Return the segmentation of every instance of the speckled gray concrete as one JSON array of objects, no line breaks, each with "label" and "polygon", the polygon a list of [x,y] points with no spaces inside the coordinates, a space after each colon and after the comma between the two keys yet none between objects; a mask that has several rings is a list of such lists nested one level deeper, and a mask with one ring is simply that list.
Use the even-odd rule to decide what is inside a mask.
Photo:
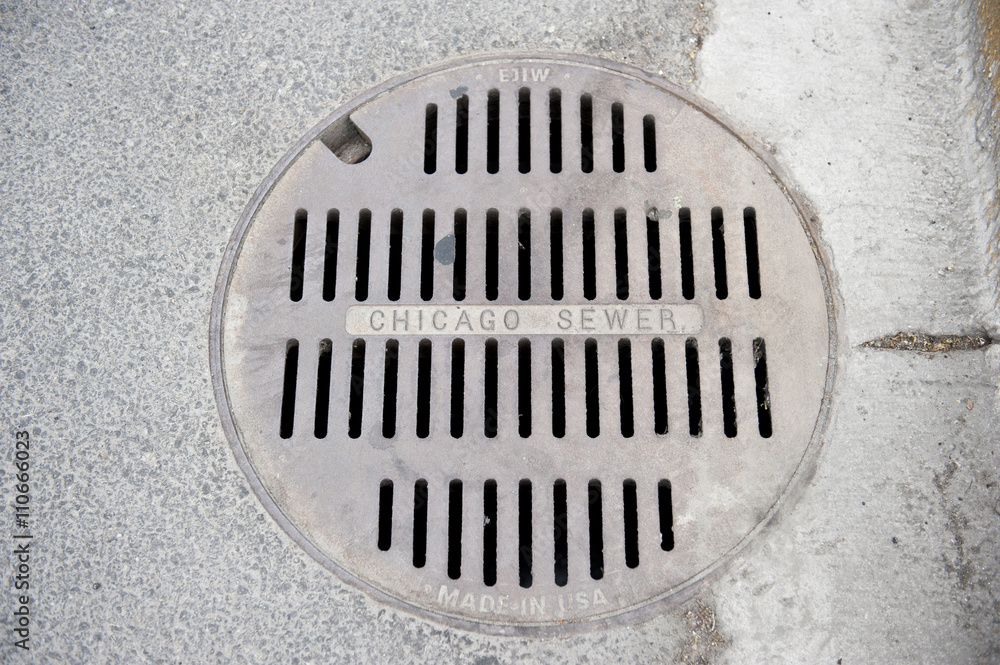
[{"label": "speckled gray concrete", "polygon": [[[29,657],[11,647],[10,586],[2,595],[0,661],[47,663],[226,663],[789,662],[1000,662],[997,428],[998,350],[927,355],[856,349],[867,338],[903,330],[999,333],[985,271],[987,183],[996,181],[975,140],[968,7],[924,2],[718,0],[710,12],[691,2],[468,3],[284,4],[252,2],[145,6],[134,3],[0,4],[0,312],[0,411],[5,421],[0,487],[11,496],[10,452],[14,429],[29,428],[34,440],[34,621]],[[378,80],[452,56],[512,48],[554,49],[610,57],[671,78],[709,99],[770,148],[816,211],[841,297],[842,355],[831,423],[814,477],[728,573],[687,604],[650,622],[605,632],[545,641],[491,638],[448,629],[386,609],[338,582],[287,539],[251,495],[219,426],[208,368],[207,319],[221,253],[251,192],[294,141],[336,106]],[[12,567],[9,538],[0,538],[0,565],[6,580]],[[714,633],[691,618],[699,607],[714,612]],[[7,500],[0,511],[4,534],[12,520]]]}]

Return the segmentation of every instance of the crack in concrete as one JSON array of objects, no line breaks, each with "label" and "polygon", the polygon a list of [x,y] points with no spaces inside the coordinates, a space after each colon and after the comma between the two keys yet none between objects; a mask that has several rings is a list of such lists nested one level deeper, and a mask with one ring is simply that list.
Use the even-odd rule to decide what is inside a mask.
[{"label": "crack in concrete", "polygon": [[884,336],[859,344],[860,348],[886,349],[923,352],[941,352],[983,349],[994,342],[986,333],[962,335],[929,335],[921,332],[911,333],[900,332],[891,336]]}]

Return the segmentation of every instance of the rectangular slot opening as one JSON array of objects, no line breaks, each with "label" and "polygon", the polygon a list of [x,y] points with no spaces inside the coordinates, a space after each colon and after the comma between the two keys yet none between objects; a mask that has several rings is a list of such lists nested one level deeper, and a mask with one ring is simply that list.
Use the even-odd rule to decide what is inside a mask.
[{"label": "rectangular slot opening", "polygon": [[754,299],[759,299],[761,295],[758,238],[755,208],[747,206],[744,210],[744,224],[747,264],[749,296]]},{"label": "rectangular slot opening", "polygon": [[431,360],[432,348],[430,339],[422,339],[419,344],[418,349],[417,413],[416,432],[418,438],[426,438],[429,434],[431,398]]},{"label": "rectangular slot opening", "polygon": [[689,208],[681,208],[679,212],[679,230],[682,296],[689,301],[695,297],[695,290],[692,239],[692,233],[690,212]]},{"label": "rectangular slot opening", "polygon": [[454,218],[455,250],[453,284],[453,296],[456,301],[463,301],[466,296],[467,235],[467,210],[459,208],[455,212]]},{"label": "rectangular slot opening", "polygon": [[562,169],[562,125],[561,92],[559,89],[551,89],[549,93],[549,115],[550,133],[549,137],[550,171],[553,173],[560,173]]},{"label": "rectangular slot opening", "polygon": [[437,105],[432,103],[426,105],[425,116],[425,137],[424,172],[428,174],[433,174],[436,170],[437,144]]},{"label": "rectangular slot opening", "polygon": [[726,262],[723,210],[715,206],[711,211],[712,238],[716,293],[718,299],[727,299],[728,293]]},{"label": "rectangular slot opening", "polygon": [[468,95],[462,94],[456,100],[456,152],[455,165],[456,173],[463,174],[467,172],[468,168],[468,130],[469,108],[469,99]]},{"label": "rectangular slot opening", "polygon": [[702,431],[702,421],[700,387],[700,375],[697,342],[694,338],[688,338],[685,345],[685,352],[689,416],[689,433],[693,436],[700,436]]},{"label": "rectangular slot opening", "polygon": [[381,481],[379,491],[379,506],[378,527],[377,545],[380,551],[388,551],[391,547],[392,521],[393,497],[393,482],[389,479],[385,479]]},{"label": "rectangular slot opening", "polygon": [[523,301],[528,300],[531,296],[531,220],[530,211],[526,209],[520,209],[518,216],[518,298]]},{"label": "rectangular slot opening", "polygon": [[565,378],[565,351],[563,339],[553,339],[551,344],[552,355],[552,428],[554,437],[559,438],[565,437],[566,421]]},{"label": "rectangular slot opening", "polygon": [[581,166],[582,172],[589,173],[593,171],[593,103],[591,94],[583,94],[580,99],[581,135]]},{"label": "rectangular slot opening", "polygon": [[321,439],[326,437],[328,430],[328,425],[332,360],[332,345],[331,340],[325,339],[320,342],[319,349],[315,411],[314,434],[316,438]]},{"label": "rectangular slot opening", "polygon": [[590,553],[590,574],[592,579],[599,580],[604,577],[603,526],[602,491],[600,480],[592,479],[588,484],[589,547]]},{"label": "rectangular slot opening", "polygon": [[614,214],[615,244],[616,286],[616,294],[619,300],[626,300],[629,296],[629,280],[627,234],[627,222],[626,211],[622,208],[617,208]]},{"label": "rectangular slot opening", "polygon": [[396,431],[398,375],[398,341],[394,339],[386,340],[385,351],[384,374],[382,433],[384,438],[389,439],[394,438]]},{"label": "rectangular slot opening", "polygon": [[484,394],[484,435],[488,438],[496,437],[498,429],[498,344],[496,339],[490,338],[485,341]]},{"label": "rectangular slot opening", "polygon": [[518,167],[520,173],[526,173],[530,172],[531,164],[531,141],[530,118],[530,90],[526,87],[521,87],[518,92]]},{"label": "rectangular slot opening", "polygon": [[463,493],[462,481],[456,479],[449,483],[448,543],[447,567],[449,578],[454,580],[461,578],[462,540],[462,515]]},{"label": "rectangular slot opening", "polygon": [[661,537],[661,549],[665,551],[671,551],[674,547],[673,518],[671,484],[668,480],[660,480],[658,484],[658,496],[659,522]]},{"label": "rectangular slot opening", "polygon": [[290,300],[294,302],[301,301],[303,294],[304,270],[307,224],[307,212],[303,208],[296,211],[294,218],[292,258],[290,288]]},{"label": "rectangular slot opening", "polygon": [[283,377],[283,387],[280,422],[280,435],[282,439],[287,439],[292,436],[294,425],[294,416],[296,393],[298,358],[298,340],[289,340],[286,344],[285,359]]},{"label": "rectangular slot opening", "polygon": [[664,435],[668,433],[668,408],[666,382],[665,344],[661,338],[656,338],[651,341],[652,357],[652,376],[654,419],[654,430],[657,435]]},{"label": "rectangular slot opening", "polygon": [[485,250],[486,256],[485,279],[486,300],[495,301],[498,297],[499,253],[499,230],[498,211],[492,208],[487,210],[486,227],[486,245]]},{"label": "rectangular slot opening", "polygon": [[634,435],[634,418],[632,372],[632,357],[630,339],[619,339],[618,347],[620,402],[621,434],[627,439]]},{"label": "rectangular slot opening", "polygon": [[532,424],[531,411],[531,348],[530,341],[526,338],[521,338],[518,344],[518,421],[519,433],[522,438],[530,437]]},{"label": "rectangular slot opening", "polygon": [[532,567],[532,486],[530,480],[522,479],[519,483],[518,493],[519,497],[519,526],[518,530],[519,572],[519,583],[522,588],[530,588],[533,582]]},{"label": "rectangular slot opening", "polygon": [[360,437],[362,430],[362,420],[365,364],[365,340],[357,339],[353,342],[352,349],[348,425],[348,432],[351,439]]},{"label": "rectangular slot opening", "polygon": [[398,301],[401,293],[402,255],[403,237],[403,214],[401,210],[395,208],[391,213],[390,219],[387,296],[390,301]]},{"label": "rectangular slot opening", "polygon": [[323,298],[327,302],[335,300],[339,239],[339,211],[335,209],[328,210],[325,244],[324,259]]},{"label": "rectangular slot opening", "polygon": [[646,115],[643,119],[644,157],[644,164],[646,172],[655,172],[657,167],[656,139],[655,128],[655,119],[653,115]]},{"label": "rectangular slot opening", "polygon": [[585,375],[586,397],[586,421],[587,435],[592,438],[596,438],[600,433],[599,394],[598,349],[596,340],[589,338],[585,342]]},{"label": "rectangular slot opening", "polygon": [[583,211],[582,220],[583,242],[583,281],[584,297],[589,300],[596,299],[596,245],[594,211],[588,208]]},{"label": "rectangular slot opening", "polygon": [[562,479],[554,481],[553,490],[554,520],[553,525],[554,547],[554,580],[557,586],[566,586],[568,579],[568,522],[567,491],[566,482]]},{"label": "rectangular slot opening", "polygon": [[452,438],[462,438],[464,431],[464,402],[465,386],[464,382],[465,366],[465,344],[463,339],[459,338],[452,341],[451,376],[451,418],[450,429]]},{"label": "rectangular slot opening", "polygon": [[413,566],[421,569],[426,563],[427,527],[428,507],[428,484],[426,480],[420,479],[414,483],[413,539]]},{"label": "rectangular slot opening", "polygon": [[483,561],[483,569],[484,585],[491,587],[497,583],[497,482],[491,479],[484,482]]},{"label": "rectangular slot opening", "polygon": [[651,209],[647,214],[647,253],[649,284],[649,294],[651,299],[656,300],[662,298],[662,284],[660,242],[660,229],[657,210]]},{"label": "rectangular slot opening", "polygon": [[737,435],[737,422],[734,373],[733,368],[731,341],[727,338],[722,338],[719,342],[723,414],[724,420],[724,434],[731,439]]},{"label": "rectangular slot opening", "polygon": [[611,114],[612,116],[612,137],[613,159],[613,168],[614,172],[619,173],[623,172],[625,168],[624,129],[623,104],[616,102],[612,104]]},{"label": "rectangular slot opening", "polygon": [[628,479],[623,482],[623,512],[626,566],[630,568],[635,568],[639,566],[639,545],[637,489],[635,480]]},{"label": "rectangular slot opening", "polygon": [[422,226],[421,257],[421,300],[428,301],[433,298],[434,286],[434,276],[435,214],[432,209],[425,209],[423,213]]},{"label": "rectangular slot opening", "polygon": [[562,299],[564,294],[563,261],[563,222],[562,211],[557,208],[550,211],[550,257],[551,279],[551,298],[557,301]]},{"label": "rectangular slot opening", "polygon": [[488,91],[487,102],[487,173],[496,174],[499,170],[500,124],[500,105],[499,92],[496,88]]},{"label": "rectangular slot opening", "polygon": [[771,406],[769,392],[765,341],[758,337],[753,344],[754,370],[756,387],[757,407],[759,430],[761,437],[768,438],[772,435],[772,429]]},{"label": "rectangular slot opening", "polygon": [[359,302],[367,301],[368,296],[369,274],[371,231],[371,212],[367,209],[362,209],[359,214],[355,293],[355,300]]}]

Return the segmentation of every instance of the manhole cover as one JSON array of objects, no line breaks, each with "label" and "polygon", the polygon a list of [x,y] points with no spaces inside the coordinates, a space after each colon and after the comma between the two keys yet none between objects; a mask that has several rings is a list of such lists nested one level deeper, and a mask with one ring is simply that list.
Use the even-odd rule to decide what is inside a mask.
[{"label": "manhole cover", "polygon": [[234,450],[262,502],[295,540],[329,569],[380,598],[456,625],[497,633],[544,633],[647,616],[720,568],[774,512],[817,443],[832,366],[832,318],[824,269],[804,218],[768,160],[686,92],[632,69],[585,58],[547,56],[489,57],[455,63],[384,85],[342,107],[301,141],[263,183],[237,229],[223,264],[212,320],[212,361],[220,409]]}]

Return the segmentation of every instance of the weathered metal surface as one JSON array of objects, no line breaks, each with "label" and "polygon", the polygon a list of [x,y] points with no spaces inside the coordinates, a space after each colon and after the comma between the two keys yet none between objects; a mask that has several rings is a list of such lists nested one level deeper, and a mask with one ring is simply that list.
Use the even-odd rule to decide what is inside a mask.
[{"label": "weathered metal surface", "polygon": [[[330,570],[383,600],[461,626],[497,633],[548,633],[642,617],[681,597],[732,557],[777,509],[818,444],[832,372],[832,307],[823,264],[805,218],[767,156],[743,140],[697,99],[639,71],[590,59],[528,55],[462,61],[384,85],[339,110],[296,145],[260,188],[234,235],[220,278],[212,321],[213,366],[220,409],[235,452],[262,502],[293,538]],[[560,172],[552,172],[551,93],[557,88],[561,104]],[[489,91],[496,90],[499,125],[494,161],[489,156]],[[667,551],[661,490],[669,481],[673,545]],[[468,100],[467,168],[462,174],[460,105]],[[594,540],[596,495],[587,486],[600,481],[601,539]],[[392,482],[391,539],[384,510],[387,482]],[[425,555],[418,552],[423,511],[427,511]],[[585,173],[588,131],[593,135],[592,170]],[[766,341],[766,385],[757,366],[764,351],[756,340]],[[285,356],[295,356],[292,400]],[[759,295],[755,288],[753,245],[759,257]],[[655,141],[655,170],[649,170],[649,141]],[[692,381],[692,352],[697,346],[697,380]],[[429,133],[427,103],[437,106]],[[524,484],[531,482],[529,521]],[[488,507],[495,482],[496,513]],[[426,480],[426,500],[414,488]]]}]

